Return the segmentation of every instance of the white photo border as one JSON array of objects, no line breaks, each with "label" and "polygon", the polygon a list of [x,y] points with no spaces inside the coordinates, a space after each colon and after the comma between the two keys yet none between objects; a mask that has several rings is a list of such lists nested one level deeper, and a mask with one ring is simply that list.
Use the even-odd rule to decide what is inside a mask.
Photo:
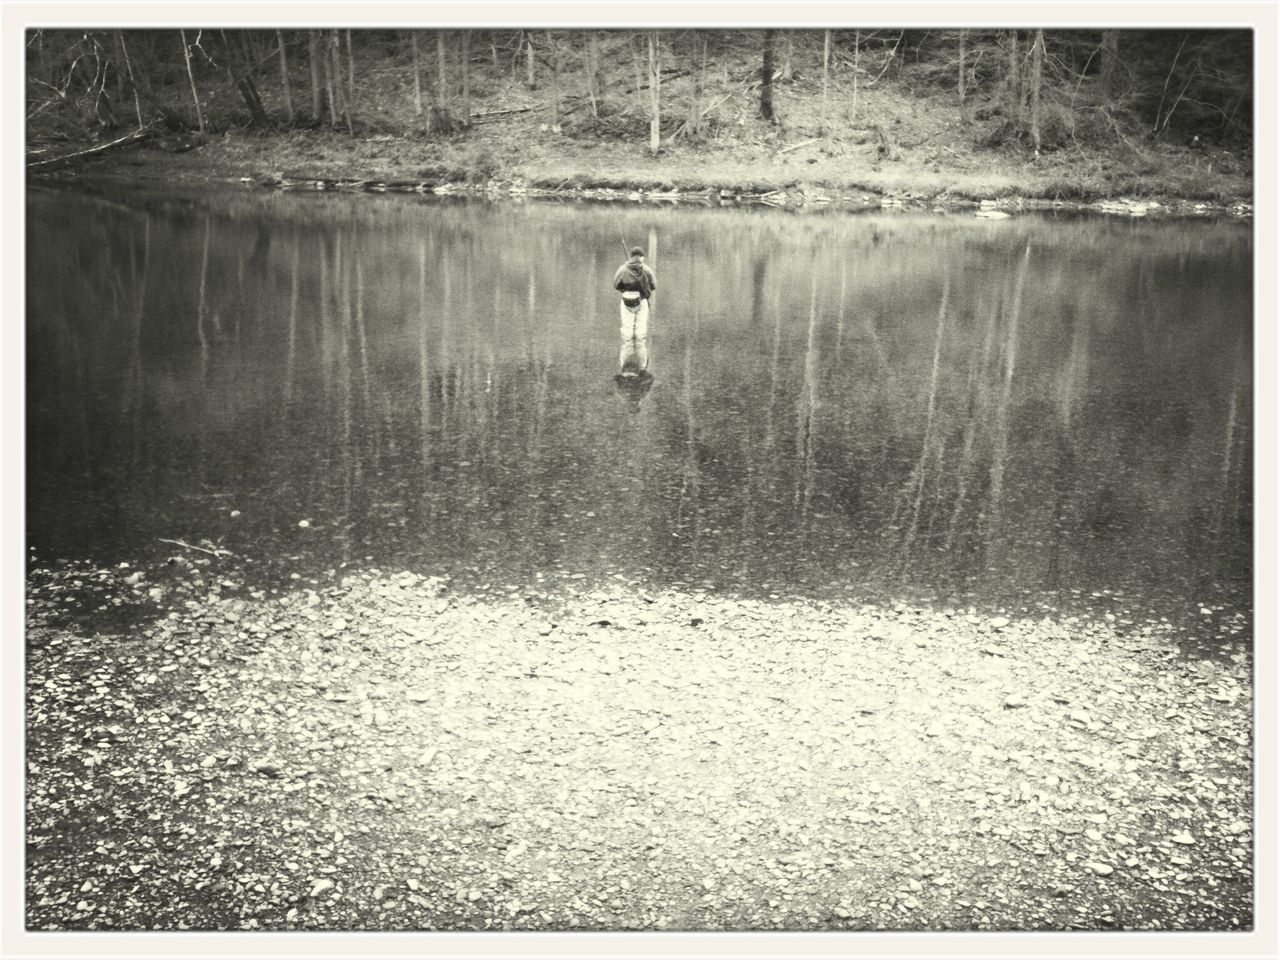
[{"label": "white photo border", "polygon": [[3,149],[0,153],[0,233],[4,411],[0,421],[4,445],[24,468],[24,446],[24,32],[32,27],[446,27],[757,28],[894,27],[1245,28],[1254,30],[1255,490],[1255,648],[1255,928],[1248,933],[1022,933],[364,933],[74,933],[25,931],[23,803],[24,779],[24,473],[14,468],[4,471],[3,613],[12,630],[0,652],[3,756],[0,801],[0,957],[236,957],[591,957],[734,958],[771,957],[1116,957],[1143,958],[1221,957],[1274,958],[1280,954],[1277,932],[1277,663],[1274,585],[1275,511],[1263,494],[1275,471],[1276,382],[1266,376],[1277,357],[1277,204],[1278,6],[1275,2],[1208,3],[984,2],[761,3],[708,0],[607,4],[601,0],[539,3],[441,0],[420,3],[174,2],[28,2],[0,6],[0,85]]}]

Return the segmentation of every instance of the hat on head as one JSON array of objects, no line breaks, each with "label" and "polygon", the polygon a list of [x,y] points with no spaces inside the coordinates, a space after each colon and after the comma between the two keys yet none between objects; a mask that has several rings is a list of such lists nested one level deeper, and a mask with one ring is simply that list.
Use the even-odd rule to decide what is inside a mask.
[{"label": "hat on head", "polygon": [[645,255],[644,250],[638,246],[630,249],[629,256],[634,257],[644,257]]}]

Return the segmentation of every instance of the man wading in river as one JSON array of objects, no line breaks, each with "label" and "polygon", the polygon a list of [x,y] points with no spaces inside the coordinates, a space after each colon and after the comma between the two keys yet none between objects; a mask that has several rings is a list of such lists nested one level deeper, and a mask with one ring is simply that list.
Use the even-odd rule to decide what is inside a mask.
[{"label": "man wading in river", "polygon": [[616,272],[613,281],[614,288],[622,293],[621,323],[623,336],[640,337],[647,336],[648,302],[657,285],[653,271],[644,262],[644,250],[634,246],[629,253],[629,258]]}]

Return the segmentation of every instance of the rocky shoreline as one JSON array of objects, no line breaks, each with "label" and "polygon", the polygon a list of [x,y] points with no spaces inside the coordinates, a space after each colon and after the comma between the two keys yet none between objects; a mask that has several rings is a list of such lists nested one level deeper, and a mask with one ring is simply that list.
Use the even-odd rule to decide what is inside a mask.
[{"label": "rocky shoreline", "polygon": [[[995,219],[1012,212],[1043,211],[1089,213],[1151,219],[1224,217],[1252,219],[1253,204],[1243,200],[1224,202],[1171,197],[1109,197],[1086,200],[1066,200],[1010,195],[977,199],[953,193],[931,194],[908,192],[879,193],[862,190],[836,190],[820,186],[798,184],[763,190],[753,186],[729,185],[698,189],[676,189],[669,185],[550,183],[520,179],[482,180],[364,176],[336,176],[305,172],[278,172],[250,175],[228,174],[224,172],[182,178],[191,184],[219,183],[290,192],[396,193],[513,201],[534,200],[699,206],[762,206],[794,212],[893,210],[974,211],[976,215]],[[59,183],[117,183],[125,179],[150,184],[156,177],[131,175],[111,170],[81,172],[53,171],[32,176],[32,182]]]},{"label": "rocky shoreline", "polygon": [[505,599],[473,596],[438,577],[370,571],[280,593],[165,592],[143,570],[104,579],[132,597],[159,589],[168,612],[114,633],[56,624],[61,577],[37,572],[28,607],[28,926],[34,929],[707,930],[1239,930],[1252,926],[1251,664],[1247,637],[1219,662],[1190,660],[1159,622],[1119,631],[1107,622],[1032,620],[970,610],[785,600],[588,584],[553,596],[518,590]]}]

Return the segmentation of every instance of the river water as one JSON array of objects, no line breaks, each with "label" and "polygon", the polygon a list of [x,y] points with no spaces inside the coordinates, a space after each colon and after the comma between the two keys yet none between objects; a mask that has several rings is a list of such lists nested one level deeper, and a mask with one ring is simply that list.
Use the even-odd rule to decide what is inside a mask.
[{"label": "river water", "polygon": [[[99,194],[33,189],[28,196],[26,520],[33,558],[147,563],[175,550],[164,539],[226,547],[264,584],[371,568],[446,574],[478,591],[587,586],[604,581],[771,596],[921,599],[1014,610],[1094,608],[1186,620],[1246,616],[1251,600],[1252,241],[1243,224],[1026,215],[993,222],[964,213],[790,213],[762,210],[440,202],[432,198],[243,192]],[[646,340],[625,349],[610,279],[627,243],[646,246],[659,281]],[[618,377],[627,355],[642,377]]]}]

